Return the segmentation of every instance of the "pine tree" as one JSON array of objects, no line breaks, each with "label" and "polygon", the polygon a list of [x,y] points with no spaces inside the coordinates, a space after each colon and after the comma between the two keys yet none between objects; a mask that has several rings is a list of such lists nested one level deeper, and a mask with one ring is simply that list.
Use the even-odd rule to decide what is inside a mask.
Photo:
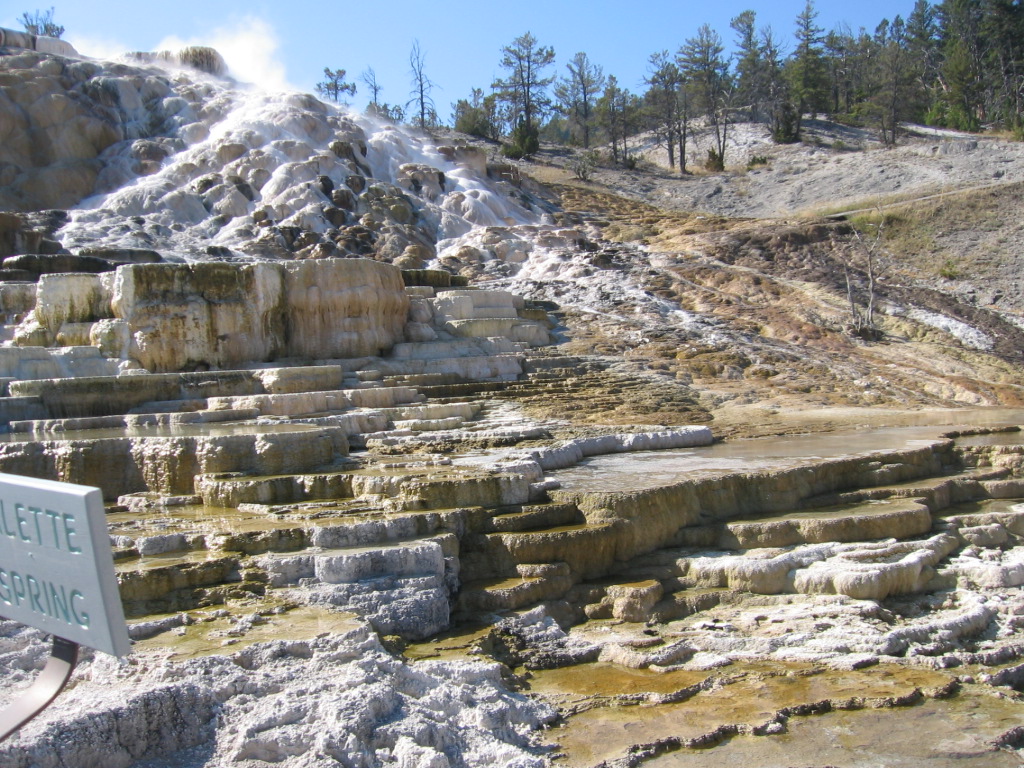
[{"label": "pine tree", "polygon": [[696,109],[702,111],[713,131],[714,147],[708,151],[708,167],[713,170],[724,170],[733,85],[728,60],[724,58],[724,46],[720,36],[706,24],[699,28],[696,36],[688,39],[678,53],[677,60],[684,77],[691,83]]},{"label": "pine tree", "polygon": [[685,85],[682,74],[676,62],[669,57],[668,51],[663,51],[650,55],[648,75],[644,82],[649,86],[644,96],[644,104],[648,122],[661,144],[667,148],[670,168],[674,168],[676,163],[676,145],[679,141],[679,164],[681,173],[685,173],[685,153],[689,124],[688,99],[684,91]]},{"label": "pine tree", "polygon": [[911,73],[906,26],[901,16],[897,16],[891,24],[884,19],[875,33],[876,57],[876,80],[871,100],[884,144],[890,146],[895,145],[899,123],[907,114],[907,95]]},{"label": "pine tree", "polygon": [[1016,0],[986,0],[983,4],[983,12],[980,34],[988,43],[985,54],[986,112],[990,120],[1010,128],[1024,136],[1024,7]]},{"label": "pine tree", "polygon": [[985,117],[984,102],[983,59],[985,42],[980,35],[982,11],[980,0],[945,0],[938,9],[943,60],[939,74],[942,96],[937,112],[933,117],[943,125],[963,130],[977,130]]},{"label": "pine tree", "polygon": [[918,109],[922,108],[920,102],[934,90],[937,79],[940,60],[939,31],[935,8],[926,0],[916,0],[913,10],[907,21],[907,29],[908,47],[914,73],[917,83],[915,90],[918,96]]},{"label": "pine tree", "polygon": [[325,67],[324,72],[325,80],[315,85],[315,90],[317,94],[336,103],[343,103],[341,100],[344,94],[351,96],[356,93],[356,84],[345,82],[346,70],[342,69],[335,70]]},{"label": "pine tree", "polygon": [[605,78],[601,67],[592,64],[585,53],[579,51],[566,66],[569,75],[558,80],[555,84],[554,93],[561,110],[569,119],[573,135],[578,137],[585,149],[589,148],[591,130],[594,120],[594,110],[596,102],[605,85]]},{"label": "pine tree", "polygon": [[453,123],[455,130],[483,138],[497,140],[500,135],[500,127],[497,114],[497,98],[495,94],[484,96],[483,89],[473,88],[469,100],[461,99],[453,107]]},{"label": "pine tree", "polygon": [[543,77],[543,71],[553,63],[555,54],[552,48],[539,45],[537,40],[531,33],[527,32],[502,49],[501,65],[508,73],[508,77],[494,81],[493,87],[498,91],[502,100],[508,105],[511,115],[511,123],[517,127],[522,124],[527,134],[536,132],[540,118],[548,107],[549,103],[546,94],[546,89],[553,81],[554,77]]},{"label": "pine tree", "polygon": [[804,10],[798,16],[796,22],[796,33],[797,47],[787,67],[790,92],[798,115],[797,137],[799,134],[799,120],[805,112],[815,114],[827,108],[827,75],[822,46],[823,40],[823,29],[817,26],[817,14],[812,0],[807,0]]},{"label": "pine tree", "polygon": [[614,160],[628,166],[634,164],[629,154],[628,139],[637,124],[641,108],[639,98],[618,86],[618,80],[613,76],[609,76],[604,92],[597,104],[597,119],[600,126],[605,129],[611,145]]},{"label": "pine tree", "polygon": [[765,63],[756,28],[756,16],[754,10],[746,10],[731,20],[730,26],[736,33],[736,63],[735,67],[736,83],[736,103],[748,107],[752,121],[760,120],[766,95],[765,70]]}]

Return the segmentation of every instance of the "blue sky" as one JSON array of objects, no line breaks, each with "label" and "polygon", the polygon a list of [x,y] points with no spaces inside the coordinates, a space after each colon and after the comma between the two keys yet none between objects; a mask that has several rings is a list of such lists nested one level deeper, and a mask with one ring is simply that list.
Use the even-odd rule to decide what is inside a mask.
[{"label": "blue sky", "polygon": [[[404,105],[410,99],[409,52],[417,39],[426,58],[425,74],[437,85],[432,95],[442,120],[448,118],[451,104],[475,87],[487,88],[501,72],[501,48],[526,31],[556,51],[556,64],[550,73],[565,74],[565,63],[581,50],[625,87],[641,92],[649,54],[664,49],[674,52],[706,22],[732,45],[731,19],[747,8],[755,10],[759,27],[769,25],[790,48],[795,18],[805,5],[803,0],[754,3],[749,0],[720,0],[711,3],[586,0],[542,0],[425,2],[410,0],[371,0],[326,2],[311,0],[178,0],[154,5],[133,0],[80,0],[64,4],[51,0],[55,8],[55,20],[66,27],[65,37],[83,54],[99,57],[134,50],[150,51],[187,44],[212,44],[223,52],[242,79],[311,91],[325,67],[342,68],[361,86],[352,104],[364,107],[370,93],[357,79],[360,73],[372,66],[382,87],[381,100]],[[822,1],[815,4],[819,25],[829,30],[844,22],[855,31],[864,26],[871,32],[881,19],[910,14],[914,0],[864,0],[859,3]],[[0,12],[0,26],[21,30],[18,16],[38,6],[13,4],[7,0]]]}]

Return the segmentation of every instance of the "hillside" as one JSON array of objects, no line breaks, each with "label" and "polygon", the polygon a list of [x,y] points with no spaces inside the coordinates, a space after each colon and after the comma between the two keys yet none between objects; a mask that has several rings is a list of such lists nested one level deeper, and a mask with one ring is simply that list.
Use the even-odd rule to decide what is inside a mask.
[{"label": "hillside", "polygon": [[[543,184],[572,220],[584,223],[595,238],[619,244],[588,256],[586,274],[555,289],[534,283],[532,296],[558,301],[579,291],[589,308],[578,311],[566,305],[569,349],[618,355],[660,377],[685,387],[720,422],[741,421],[748,405],[756,422],[772,422],[777,411],[872,407],[874,413],[854,412],[854,420],[898,419],[877,414],[877,408],[1020,404],[1023,296],[1020,265],[1020,144],[991,138],[908,135],[896,150],[866,143],[854,152],[841,143],[851,130],[819,121],[810,145],[774,147],[766,140],[745,142],[746,156],[757,154],[768,164],[682,178],[650,162],[633,172],[603,164],[583,183],[567,170],[571,156],[559,150],[543,151],[525,171]],[[876,336],[869,338],[853,333],[846,274],[849,269],[854,301],[862,311],[868,302],[866,251],[874,249]],[[604,295],[614,315],[591,312]],[[751,137],[760,128],[742,125],[734,133]]]}]

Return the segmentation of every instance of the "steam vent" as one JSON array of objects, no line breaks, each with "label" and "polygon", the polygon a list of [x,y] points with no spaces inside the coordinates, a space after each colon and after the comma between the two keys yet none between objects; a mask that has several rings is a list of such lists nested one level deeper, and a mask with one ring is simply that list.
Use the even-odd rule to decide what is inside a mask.
[{"label": "steam vent", "polygon": [[[4,768],[384,767],[905,766],[1016,768],[1024,761],[1024,436],[1024,300],[1010,277],[997,300],[983,284],[922,275],[915,260],[864,266],[857,218],[829,219],[779,201],[813,187],[826,172],[885,183],[878,167],[907,168],[901,190],[916,190],[937,174],[1000,173],[1019,222],[1021,144],[934,134],[888,149],[834,152],[830,144],[772,145],[765,125],[736,118],[732,139],[768,158],[745,169],[685,177],[658,169],[657,140],[644,133],[629,140],[651,154],[637,171],[607,162],[574,177],[570,151],[542,149],[532,161],[503,158],[495,144],[443,129],[430,135],[303,94],[261,92],[233,81],[222,56],[208,47],[92,60],[61,41],[2,29],[0,48],[0,472],[100,488],[132,653],[121,660],[86,648],[65,692],[0,747]],[[51,651],[45,633],[0,617],[0,708],[15,700],[37,677]],[[850,311],[870,290],[872,324],[851,326]],[[943,198],[935,215],[952,232],[963,209]]]}]

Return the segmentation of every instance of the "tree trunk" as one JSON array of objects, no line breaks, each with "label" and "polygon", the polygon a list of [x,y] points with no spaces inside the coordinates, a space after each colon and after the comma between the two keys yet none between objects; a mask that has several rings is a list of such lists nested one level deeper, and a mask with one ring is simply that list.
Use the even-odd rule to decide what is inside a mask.
[{"label": "tree trunk", "polygon": [[678,134],[679,138],[679,166],[680,174],[684,176],[687,172],[686,163],[686,151],[688,135],[688,123],[684,120],[681,124]]}]

